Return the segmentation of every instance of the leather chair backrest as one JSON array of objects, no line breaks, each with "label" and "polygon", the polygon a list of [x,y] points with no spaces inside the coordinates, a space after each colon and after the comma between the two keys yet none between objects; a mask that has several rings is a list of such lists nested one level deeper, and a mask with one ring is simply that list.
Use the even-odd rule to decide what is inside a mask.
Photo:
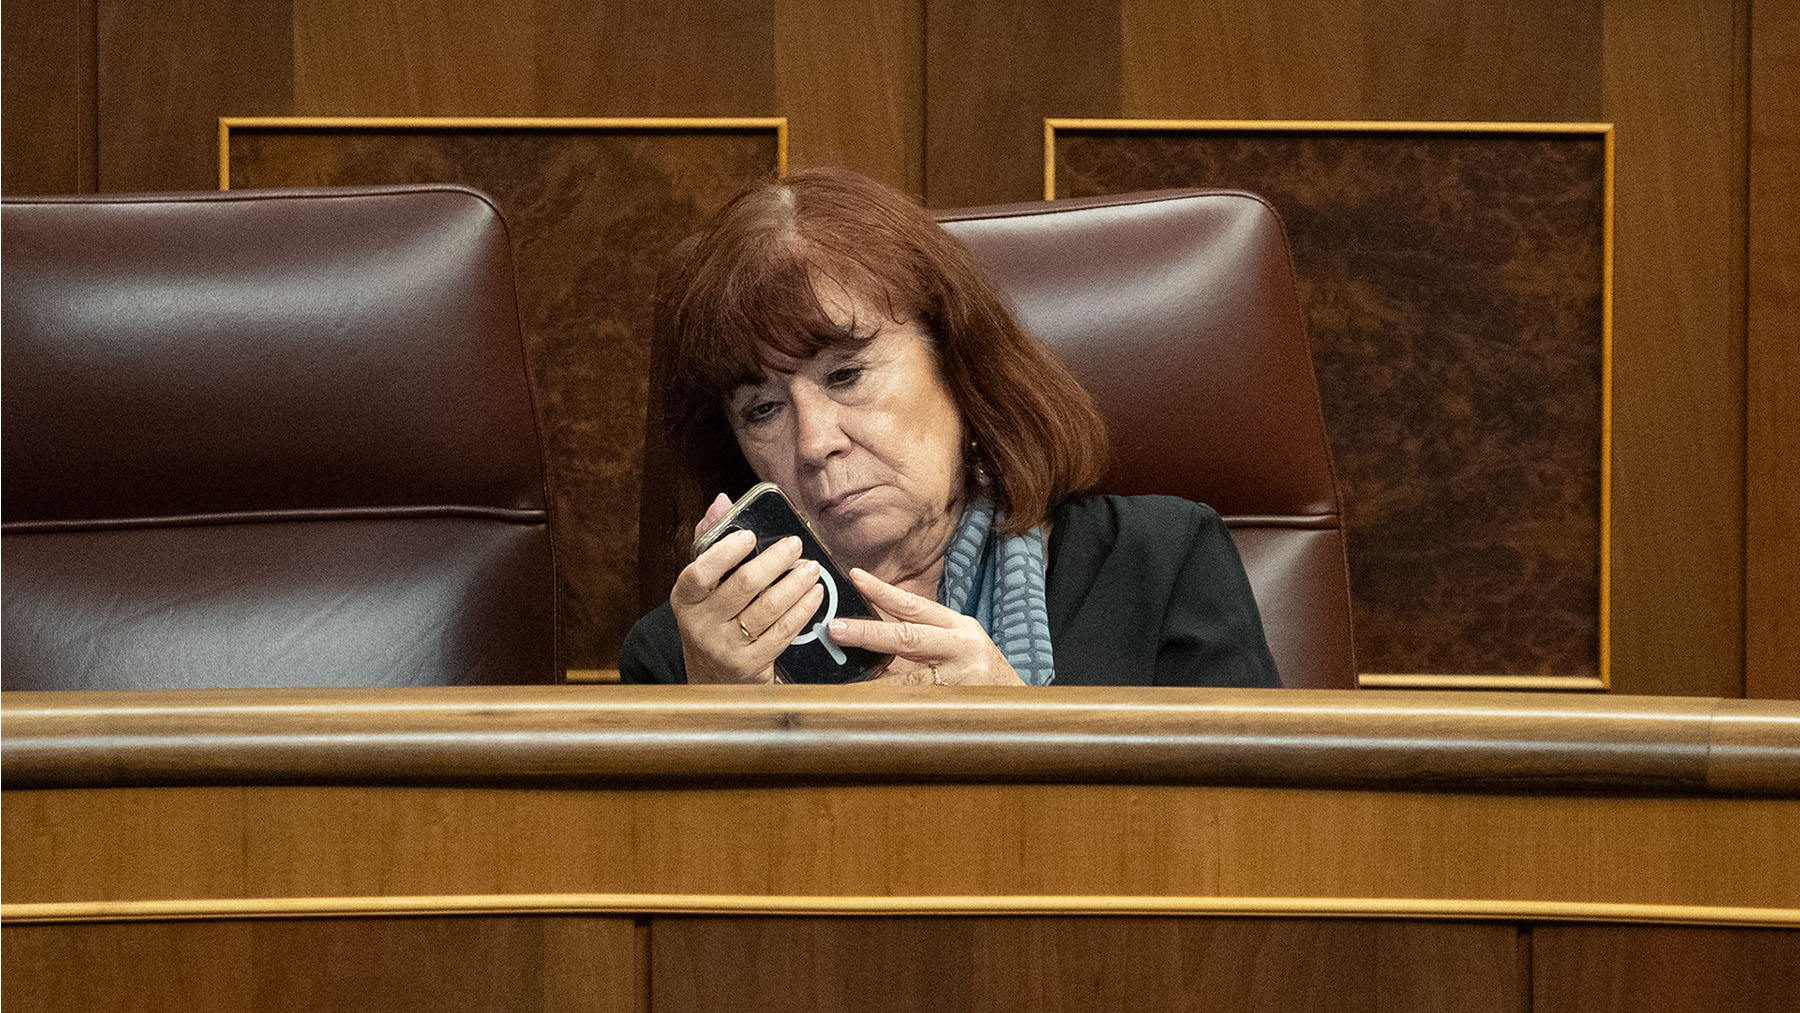
[{"label": "leather chair backrest", "polygon": [[1259,197],[1236,191],[1186,190],[970,209],[940,213],[939,220],[972,250],[1010,301],[1022,323],[1056,347],[1098,403],[1111,428],[1114,460],[1101,492],[1171,494],[1209,504],[1230,524],[1257,597],[1269,642],[1285,686],[1352,688],[1356,683],[1342,517],[1290,252],[1280,219]]},{"label": "leather chair backrest", "polygon": [[525,370],[508,230],[490,199],[466,187],[408,187],[9,199],[3,208],[4,684],[6,690],[513,683],[561,681],[546,481]]}]

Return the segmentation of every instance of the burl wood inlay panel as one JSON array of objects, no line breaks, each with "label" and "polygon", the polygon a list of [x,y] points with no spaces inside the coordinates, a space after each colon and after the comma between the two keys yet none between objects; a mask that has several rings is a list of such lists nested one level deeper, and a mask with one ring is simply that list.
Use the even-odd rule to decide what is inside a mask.
[{"label": "burl wood inlay panel", "polygon": [[237,126],[231,130],[229,168],[231,188],[445,182],[475,186],[495,197],[511,229],[529,364],[551,473],[553,519],[566,664],[574,668],[615,667],[622,636],[638,615],[637,546],[651,302],[655,275],[666,252],[742,186],[777,169],[779,154],[775,128],[329,128]]},{"label": "burl wood inlay panel", "polygon": [[1605,186],[1605,139],[1598,133],[1142,130],[1059,129],[1054,153],[1058,197],[1194,186],[1242,188],[1265,196],[1283,216],[1292,245],[1345,509],[1359,668],[1366,672],[1597,675],[1599,651]]}]

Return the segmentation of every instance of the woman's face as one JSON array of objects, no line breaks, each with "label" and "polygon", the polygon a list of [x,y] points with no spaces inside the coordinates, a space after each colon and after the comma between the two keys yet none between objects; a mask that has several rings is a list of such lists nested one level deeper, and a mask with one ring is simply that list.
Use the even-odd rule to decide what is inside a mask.
[{"label": "woman's face", "polygon": [[761,479],[775,482],[791,497],[844,566],[860,566],[895,584],[934,573],[961,513],[963,428],[960,415],[943,381],[928,336],[916,320],[889,320],[884,312],[858,297],[820,292],[821,303],[836,324],[870,336],[859,344],[825,349],[808,360],[770,354],[773,369],[759,383],[739,388],[726,399],[726,413],[745,458]]}]

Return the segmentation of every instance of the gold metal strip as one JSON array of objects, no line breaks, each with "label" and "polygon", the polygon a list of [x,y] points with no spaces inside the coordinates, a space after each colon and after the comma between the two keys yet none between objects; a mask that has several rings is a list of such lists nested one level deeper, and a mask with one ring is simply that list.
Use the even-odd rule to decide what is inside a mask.
[{"label": "gold metal strip", "polygon": [[778,128],[785,126],[786,117],[335,117],[279,116],[275,117],[221,117],[221,122],[234,127],[353,128],[411,128],[434,129],[475,128],[520,128],[524,129],[565,128],[598,129],[616,128],[683,129],[729,129]]},{"label": "gold metal strip", "polygon": [[566,669],[564,675],[564,683],[575,684],[622,684],[622,679],[620,670],[616,668],[590,668],[588,669]]},{"label": "gold metal strip", "polygon": [[1599,607],[1599,669],[1602,688],[1610,689],[1611,681],[1611,577],[1613,398],[1613,348],[1615,132],[1612,124],[1605,124],[1604,135],[1603,260],[1602,350],[1602,418]]},{"label": "gold metal strip", "polygon": [[1358,676],[1358,685],[1365,688],[1530,690],[1573,691],[1596,691],[1605,689],[1607,684],[1601,676],[1538,676],[1516,675],[1363,673]]},{"label": "gold metal strip", "polygon": [[1046,118],[1046,125],[1059,129],[1095,129],[1140,131],[1171,130],[1269,131],[1466,132],[1491,133],[1541,133],[1599,134],[1611,131],[1613,124],[1597,122],[1458,121],[1292,120],[1124,119],[1094,118]]},{"label": "gold metal strip", "polygon": [[1391,918],[1454,920],[1590,922],[1731,926],[1800,927],[1800,909],[1553,901],[1390,898],[1316,898],[1089,896],[776,896],[669,894],[533,894],[521,895],[266,898],[0,904],[0,920],[7,924],[36,924],[288,918],[537,915],[998,916],[1004,915]]},{"label": "gold metal strip", "polygon": [[774,129],[777,142],[777,172],[787,172],[788,120],[784,117],[325,117],[219,117],[219,190],[229,190],[229,132],[234,128],[345,129],[457,129],[722,130]]}]

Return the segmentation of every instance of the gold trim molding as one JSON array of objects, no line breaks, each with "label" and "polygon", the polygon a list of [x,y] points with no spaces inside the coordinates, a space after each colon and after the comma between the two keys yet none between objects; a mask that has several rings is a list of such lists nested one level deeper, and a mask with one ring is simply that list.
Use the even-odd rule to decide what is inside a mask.
[{"label": "gold trim molding", "polygon": [[1800,909],[1542,901],[1390,898],[1075,896],[784,896],[678,894],[529,894],[521,895],[316,897],[31,903],[0,905],[0,922],[11,925],[292,918],[549,915],[649,916],[658,915],[788,916],[888,916],[1277,917],[1628,923],[1674,925],[1800,928]]},{"label": "gold trim molding", "polygon": [[1607,686],[1600,676],[1553,676],[1360,673],[1357,684],[1363,688],[1496,690],[1581,692],[1606,690]]},{"label": "gold trim molding", "polygon": [[788,151],[788,121],[786,117],[597,117],[575,118],[539,117],[220,117],[218,122],[219,140],[219,190],[229,190],[230,136],[232,129],[357,130],[403,129],[416,130],[491,129],[544,130],[775,130],[777,146],[777,172],[786,174]]},{"label": "gold trim molding", "polygon": [[1044,122],[1044,200],[1056,200],[1055,145],[1058,130],[1082,130],[1128,132],[1252,132],[1423,133],[1553,135],[1585,135],[1602,139],[1604,151],[1602,266],[1601,433],[1599,548],[1598,676],[1536,676],[1491,674],[1359,673],[1358,686],[1369,688],[1601,691],[1611,688],[1611,572],[1613,404],[1613,321],[1615,202],[1615,127],[1605,122],[1398,121],[1046,118]]}]

